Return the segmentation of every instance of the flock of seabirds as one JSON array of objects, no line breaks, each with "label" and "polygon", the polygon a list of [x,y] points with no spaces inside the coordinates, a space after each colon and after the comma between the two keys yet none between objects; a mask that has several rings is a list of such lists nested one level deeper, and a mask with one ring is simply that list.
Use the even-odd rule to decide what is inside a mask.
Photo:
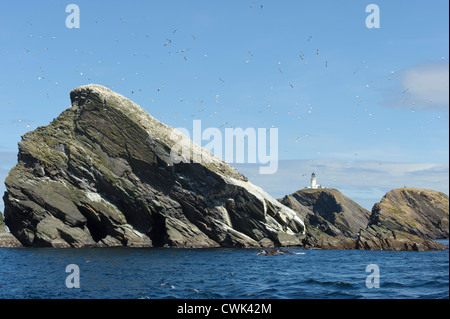
[{"label": "flock of seabirds", "polygon": [[[188,57],[185,53],[189,51],[189,48],[185,48],[174,51],[168,52],[169,56],[173,56],[173,52],[176,54],[182,55],[184,60],[188,62]],[[174,45],[172,38],[166,38],[165,42],[160,45],[164,46],[169,48]],[[245,60],[245,64],[249,64],[254,54],[251,50],[248,51],[249,57]],[[305,52],[301,51],[298,55],[299,61],[304,61],[306,57]],[[74,50],[74,53],[93,54],[91,51],[83,50]],[[313,52],[314,55],[319,56],[320,52],[319,48],[315,48]],[[166,87],[163,83],[160,87],[156,88],[156,91],[159,92]],[[308,106],[307,113],[311,114],[313,108],[310,103]],[[387,78],[389,81],[394,75],[395,71],[391,71]],[[27,48],[24,48],[24,55],[29,55],[31,51]],[[141,89],[130,90],[132,95],[143,90]],[[314,37],[310,35],[304,40],[309,43]],[[278,62],[278,70],[282,75],[283,71],[280,66],[282,62]],[[295,136],[295,142],[298,143],[302,138],[302,136]],[[330,61],[327,60],[323,62],[324,67],[328,67]],[[358,107],[361,102],[361,97],[356,96]],[[219,82],[225,83],[225,81],[220,75],[218,78]],[[365,61],[362,61],[362,68],[368,68]],[[119,20],[121,24],[125,24],[128,22],[121,18]],[[44,80],[45,78],[42,73],[38,78],[38,80]],[[151,38],[150,33],[145,32],[145,38]],[[264,4],[259,4],[259,9],[264,10]],[[358,73],[360,67],[357,67],[352,74]],[[172,32],[173,36],[180,30],[174,29]],[[211,117],[217,115],[217,111],[208,115]],[[219,102],[219,95],[215,94],[216,102]],[[26,123],[20,119],[16,125]],[[218,127],[225,127],[228,123],[227,121]],[[294,87],[294,83],[289,83],[289,87],[293,89]],[[252,8],[256,7],[254,2],[249,5]],[[411,102],[413,112],[414,110],[415,102]],[[91,20],[96,24],[100,22],[96,19]],[[191,35],[192,40],[196,40],[196,35]],[[31,26],[34,26],[30,20],[26,22]],[[25,127],[30,128],[32,124],[27,123]],[[407,88],[401,92],[404,93],[408,92],[409,88]],[[178,101],[182,102],[185,100],[181,96]],[[136,33],[132,32],[131,36],[136,38]],[[270,102],[268,102],[266,107],[271,108]],[[41,73],[45,72],[42,66],[40,69]],[[33,38],[33,35],[29,33],[28,38]],[[46,46],[43,51],[47,51],[50,49]],[[83,76],[83,72],[75,72],[82,76]],[[119,44],[119,39],[115,38],[114,40]],[[126,77],[122,77],[120,80],[125,81]],[[198,110],[198,112],[203,112],[204,108]],[[53,84],[57,85],[59,84],[56,80]],[[51,39],[55,40],[56,36],[52,36]],[[133,56],[139,55],[134,51]],[[108,88],[114,85],[107,84]],[[306,138],[310,135],[305,134],[304,138]],[[102,60],[98,60],[98,63],[102,63]],[[278,115],[277,110],[273,114]],[[203,55],[207,58],[207,53]],[[368,83],[365,87],[370,87]],[[49,94],[47,92],[47,98],[49,98]],[[7,102],[11,105],[11,100]],[[372,116],[372,112],[367,115]],[[86,79],[90,81],[91,77]],[[404,101],[406,103],[407,99],[406,97]],[[56,60],[55,56],[52,60]],[[152,98],[152,102],[156,101]],[[203,104],[202,100],[199,104]],[[444,57],[441,58],[444,62]],[[387,128],[388,132],[391,129]],[[159,112],[155,113],[159,115]],[[190,115],[194,117],[194,114]],[[355,116],[354,120],[357,120]],[[19,60],[18,64],[20,64]]]},{"label": "flock of seabirds", "polygon": [[[177,43],[175,40],[180,30],[174,29],[168,32],[172,33],[165,41],[160,43],[160,46],[168,49],[169,56],[178,55],[185,61],[189,61],[189,54],[190,48],[188,47],[180,49],[179,48],[175,48]],[[314,41],[313,35],[309,35],[304,38],[306,49],[309,45],[310,49],[298,52],[298,58],[299,62],[307,63],[307,59],[313,56],[320,57],[322,54],[319,48],[311,47],[311,45]],[[57,86],[60,82],[52,80],[45,79],[44,73],[45,69],[41,66],[38,78],[39,81],[47,80]],[[27,119],[20,119],[16,122],[16,126],[26,124],[26,128],[29,129],[33,126]],[[246,64],[250,63],[254,55],[253,50],[248,50],[248,55],[243,62]],[[310,137],[308,133],[301,135],[296,135],[294,140],[296,144],[303,139]],[[364,60],[362,64],[354,69],[353,74],[354,75],[362,68],[369,68]],[[253,10],[259,6],[260,11],[265,9],[263,4],[257,4],[256,6],[254,2],[249,4],[250,8]],[[81,54],[93,55],[92,51],[82,50],[74,50],[74,53]],[[396,72],[391,70],[390,73],[386,75],[386,79],[390,81],[395,76]],[[162,84],[158,87],[154,89],[157,91],[153,93],[156,95],[164,89],[166,85]],[[32,55],[33,51],[28,46],[23,53],[26,56]],[[144,91],[140,88],[132,89],[130,94],[135,94]],[[329,61],[324,59],[324,60],[320,62],[325,68],[329,68]],[[307,114],[311,114],[313,107],[309,103],[306,110]],[[281,62],[277,62],[278,73],[283,74],[283,71],[281,67]],[[405,94],[404,102],[407,102],[406,94],[409,90],[409,88],[405,88],[400,94]],[[124,19],[120,18],[117,25],[126,24],[128,23]],[[197,36],[193,34],[189,34],[192,40],[189,41],[198,41]],[[359,96],[355,96],[358,107],[362,101],[362,100]],[[209,117],[219,116],[217,112],[210,112]],[[218,127],[221,128],[226,126],[230,126],[228,122],[224,122]],[[92,19],[91,23],[101,23],[101,19]],[[153,37],[147,32],[143,32],[143,36],[147,38]],[[225,83],[224,77],[218,75],[218,81]],[[30,38],[43,37],[30,34],[26,37]],[[219,103],[219,94],[215,94],[215,101]],[[33,21],[27,21],[27,24],[31,27],[33,27]],[[86,71],[85,73],[76,71],[81,76],[87,76]],[[287,83],[291,89],[294,89],[294,83]],[[179,101],[187,103],[183,97],[179,97]],[[52,51],[46,46],[43,51],[48,52]],[[267,107],[269,110],[272,104],[268,100]],[[131,37],[136,37],[138,36],[135,32],[131,33]],[[206,108],[200,108],[197,112],[203,112]],[[126,77],[121,77],[119,81],[125,81]],[[119,39],[115,37],[114,41],[119,44]],[[411,103],[413,113],[415,102]],[[370,117],[374,115],[365,109]],[[51,41],[56,40],[56,36],[52,36]],[[134,52],[132,56],[137,56],[138,52]],[[88,76],[86,80],[90,81],[92,79]],[[203,100],[199,99],[200,104],[203,104]],[[107,84],[108,87],[114,87],[113,85]],[[277,111],[272,109],[277,116]],[[51,60],[57,60],[54,56]],[[102,63],[102,60],[98,60],[98,63]],[[386,128],[386,132],[390,130],[390,128]],[[156,100],[152,98],[151,101],[153,102]],[[207,53],[203,55],[207,58]],[[444,61],[445,57],[442,57],[442,61]],[[370,87],[368,83],[365,87]],[[49,98],[49,93],[47,93],[47,98]],[[354,156],[359,156],[355,152]],[[155,113],[159,115],[160,111]],[[11,99],[8,104],[12,103]],[[265,255],[270,253],[264,252]],[[289,111],[287,115],[291,115]],[[357,121],[356,117],[353,119]],[[193,117],[195,114],[191,114]]]}]

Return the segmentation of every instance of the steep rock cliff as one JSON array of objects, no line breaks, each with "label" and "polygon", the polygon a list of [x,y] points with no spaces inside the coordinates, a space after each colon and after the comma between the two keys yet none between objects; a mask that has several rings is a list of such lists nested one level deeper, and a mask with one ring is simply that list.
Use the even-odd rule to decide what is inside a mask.
[{"label": "steep rock cliff", "polygon": [[[100,85],[88,85],[74,89],[70,94],[72,105],[48,125],[25,134],[19,144],[18,164],[11,170],[5,182],[7,191],[4,196],[5,208],[5,221],[13,235],[25,246],[79,247],[102,246],[129,246],[138,247],[161,246],[190,247],[246,247],[299,245],[305,229],[302,219],[292,210],[284,206],[257,186],[252,185],[245,177],[229,165],[194,143],[178,131],[158,121],[137,105],[124,97]],[[182,160],[178,163],[170,155],[173,148],[178,145],[191,148],[189,154],[175,152],[175,159]]]}]

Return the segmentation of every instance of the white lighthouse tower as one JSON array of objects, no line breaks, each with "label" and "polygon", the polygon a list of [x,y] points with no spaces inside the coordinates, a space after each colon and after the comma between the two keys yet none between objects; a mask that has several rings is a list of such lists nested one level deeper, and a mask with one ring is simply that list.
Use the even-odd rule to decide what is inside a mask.
[{"label": "white lighthouse tower", "polygon": [[312,173],[310,182],[310,186],[305,187],[308,189],[317,189],[326,188],[322,186],[318,184],[317,183],[316,177],[315,173]]},{"label": "white lighthouse tower", "polygon": [[318,188],[318,187],[316,179],[315,173],[312,173],[311,178],[310,184],[310,188],[314,189]]}]

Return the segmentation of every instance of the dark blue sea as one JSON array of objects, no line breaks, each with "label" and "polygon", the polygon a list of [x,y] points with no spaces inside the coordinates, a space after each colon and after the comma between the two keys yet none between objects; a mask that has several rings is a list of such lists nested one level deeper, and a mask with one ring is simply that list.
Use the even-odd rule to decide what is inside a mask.
[{"label": "dark blue sea", "polygon": [[[282,299],[309,298],[318,299],[352,298],[402,298],[449,299],[449,251],[409,252],[343,250],[316,250],[288,249],[293,252],[305,254],[269,256],[257,255],[257,249],[187,249],[153,248],[146,249],[118,248],[69,249],[35,248],[7,249],[3,247],[0,251],[0,298],[41,298],[50,299],[83,298],[156,299],[167,298],[198,299],[234,298],[245,299],[278,298]],[[76,275],[75,271],[66,270],[67,265],[75,265],[78,269],[79,288],[68,288],[65,282],[76,283],[71,276]],[[374,275],[379,275],[369,283],[379,282],[378,287],[368,288],[367,277]],[[367,269],[367,265],[376,265],[377,273]]]}]

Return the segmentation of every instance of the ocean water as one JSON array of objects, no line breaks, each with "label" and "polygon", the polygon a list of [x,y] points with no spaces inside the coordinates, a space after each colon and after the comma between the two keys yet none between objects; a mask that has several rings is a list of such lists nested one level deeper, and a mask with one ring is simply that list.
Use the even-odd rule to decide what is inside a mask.
[{"label": "ocean water", "polygon": [[[283,299],[308,298],[326,299],[331,298],[411,298],[442,299],[449,298],[449,251],[409,252],[343,250],[316,250],[288,249],[293,252],[305,254],[271,256],[257,255],[257,249],[186,249],[154,248],[144,249],[120,248],[64,249],[40,248],[24,248],[20,249],[0,249],[0,298],[44,298],[48,299],[73,298],[108,298],[131,299],[148,298],[153,299],[168,298],[197,299],[236,298],[243,299],[279,298]],[[367,269],[367,265],[375,265],[378,271],[379,287],[369,288],[366,283],[368,276],[375,276],[374,268]],[[65,268],[72,264],[78,267],[79,288],[68,288],[65,283],[76,284],[76,272]],[[376,279],[369,281],[374,284]]]}]

